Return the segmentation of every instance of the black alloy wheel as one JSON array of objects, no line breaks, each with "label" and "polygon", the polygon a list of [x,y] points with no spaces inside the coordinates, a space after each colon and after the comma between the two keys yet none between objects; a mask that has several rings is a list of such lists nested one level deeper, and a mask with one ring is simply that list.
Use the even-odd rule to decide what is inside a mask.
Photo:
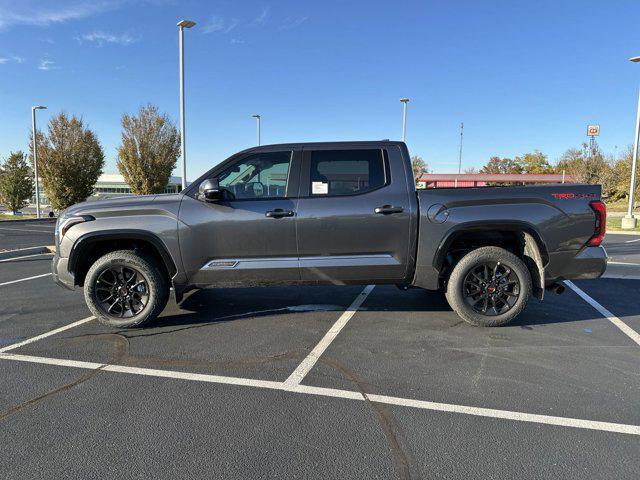
[{"label": "black alloy wheel", "polygon": [[129,265],[111,265],[100,272],[96,280],[95,293],[97,302],[101,310],[108,316],[120,318],[133,318],[140,314],[145,308],[149,300],[150,293],[148,280],[141,272]]},{"label": "black alloy wheel", "polygon": [[518,277],[512,269],[500,262],[486,261],[475,266],[465,275],[463,286],[463,295],[466,303],[477,313],[488,316],[502,315],[512,309],[519,299],[521,289]]}]

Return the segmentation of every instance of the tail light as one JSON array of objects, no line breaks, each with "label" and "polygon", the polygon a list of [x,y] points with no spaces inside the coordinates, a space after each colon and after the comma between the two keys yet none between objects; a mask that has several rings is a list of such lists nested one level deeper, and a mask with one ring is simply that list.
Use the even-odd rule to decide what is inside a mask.
[{"label": "tail light", "polygon": [[595,230],[593,235],[586,244],[589,246],[599,246],[601,243],[606,233],[606,206],[603,202],[599,201],[593,201],[589,204],[595,214]]}]

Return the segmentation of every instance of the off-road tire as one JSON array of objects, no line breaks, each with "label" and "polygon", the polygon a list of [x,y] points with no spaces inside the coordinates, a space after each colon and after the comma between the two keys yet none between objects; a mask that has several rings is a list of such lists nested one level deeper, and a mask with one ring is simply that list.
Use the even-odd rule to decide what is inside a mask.
[{"label": "off-road tire", "polygon": [[[131,250],[121,250],[108,253],[98,259],[90,268],[86,276],[84,284],[84,294],[87,305],[93,314],[100,323],[110,326],[122,328],[128,328],[139,327],[154,320],[164,309],[168,301],[170,288],[168,279],[164,269],[153,257],[144,253]],[[97,281],[104,272],[110,269],[117,269],[122,266],[132,269],[141,274],[145,283],[145,293],[147,297],[147,301],[138,313],[128,318],[121,318],[117,315],[108,315],[102,306],[97,293],[98,286]]]},{"label": "off-road tire", "polygon": [[[522,260],[507,250],[497,247],[481,247],[466,254],[454,267],[448,280],[445,294],[448,302],[452,309],[465,321],[475,326],[492,327],[506,325],[519,315],[525,307],[531,295],[532,289],[532,282],[530,272]],[[474,268],[478,268],[488,263],[496,263],[508,268],[516,276],[519,283],[518,296],[513,305],[505,313],[498,314],[498,310],[494,309],[495,315],[484,314],[474,309],[465,299],[465,287],[465,280]]]}]

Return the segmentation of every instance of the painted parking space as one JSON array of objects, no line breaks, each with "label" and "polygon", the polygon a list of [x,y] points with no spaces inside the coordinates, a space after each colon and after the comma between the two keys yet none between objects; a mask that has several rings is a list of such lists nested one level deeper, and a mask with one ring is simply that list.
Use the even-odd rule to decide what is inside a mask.
[{"label": "painted parking space", "polygon": [[532,301],[515,325],[499,328],[475,328],[461,321],[449,308],[441,295],[416,290],[403,294],[393,287],[377,287],[364,304],[364,311],[358,312],[303,384],[326,387],[349,388],[359,385],[368,392],[435,401],[582,418],[640,423],[640,412],[637,408],[637,393],[640,389],[637,367],[640,362],[640,348],[576,295],[570,291],[561,296],[550,296],[542,303]]}]

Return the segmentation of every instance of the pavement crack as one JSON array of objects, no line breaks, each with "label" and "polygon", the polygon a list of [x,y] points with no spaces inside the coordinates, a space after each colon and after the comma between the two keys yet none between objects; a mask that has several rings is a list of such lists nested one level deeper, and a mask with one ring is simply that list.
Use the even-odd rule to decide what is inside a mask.
[{"label": "pavement crack", "polygon": [[365,383],[338,361],[332,358],[326,357],[322,357],[319,361],[341,372],[346,379],[353,383],[366,402],[374,413],[378,421],[381,426],[392,454],[398,475],[399,480],[407,480],[420,477],[417,475],[412,475],[412,470],[416,470],[415,463],[406,448],[403,448],[400,436],[396,431],[400,431],[400,427],[395,421],[391,412],[388,411],[383,404],[377,403],[370,400],[364,387]]},{"label": "pavement crack", "polygon": [[[88,371],[73,381],[51,390],[43,394],[20,403],[0,413],[0,422],[13,415],[29,408],[35,406],[44,401],[54,397],[61,393],[68,391],[80,385],[98,375],[108,364],[102,364],[97,368]],[[129,344],[128,340],[121,335],[113,334],[104,334],[111,337],[115,337],[113,358],[109,363],[117,362],[127,355]]]}]

